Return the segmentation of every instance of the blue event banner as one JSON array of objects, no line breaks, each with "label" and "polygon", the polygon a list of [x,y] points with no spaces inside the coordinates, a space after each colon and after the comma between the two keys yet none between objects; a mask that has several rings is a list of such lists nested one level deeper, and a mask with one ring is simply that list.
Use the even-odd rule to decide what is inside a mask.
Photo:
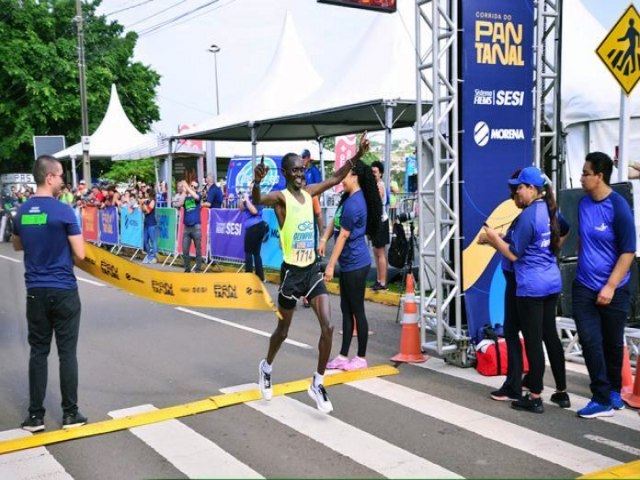
[{"label": "blue event banner", "polygon": [[[245,230],[242,224],[242,214],[239,210],[219,209],[211,209],[209,221],[210,234],[210,251],[212,256],[244,261],[244,242]],[[267,223],[269,231],[264,237],[261,249],[261,255],[264,266],[272,268],[279,269],[282,262],[282,253],[280,245],[277,219],[273,209],[263,209],[263,220]]]},{"label": "blue event banner", "polygon": [[509,193],[507,181],[515,170],[533,164],[533,125],[534,117],[532,92],[534,84],[534,0],[469,0],[462,2],[462,76],[461,115],[463,132],[461,146],[461,210],[463,238],[463,286],[468,326],[471,336],[478,340],[483,324],[503,324],[504,279],[500,267],[500,257],[486,246],[479,246],[475,243],[484,223],[507,226],[514,216],[511,212],[505,214]]},{"label": "blue event banner", "polygon": [[[252,165],[251,157],[235,157],[230,160],[227,176],[227,184],[228,194],[232,194],[237,197],[239,192],[247,192],[254,177]],[[284,189],[286,185],[286,181],[281,172],[281,156],[264,156],[264,162],[268,169],[267,176],[261,181],[261,193],[268,193],[273,190],[280,190]]]},{"label": "blue event banner", "polygon": [[118,220],[117,207],[112,206],[102,208],[98,211],[99,231],[99,239],[100,243],[108,245],[117,245],[118,241]]},{"label": "blue event banner", "polygon": [[143,246],[143,233],[144,223],[143,214],[139,208],[120,207],[120,244],[124,246],[132,247],[141,249]]}]

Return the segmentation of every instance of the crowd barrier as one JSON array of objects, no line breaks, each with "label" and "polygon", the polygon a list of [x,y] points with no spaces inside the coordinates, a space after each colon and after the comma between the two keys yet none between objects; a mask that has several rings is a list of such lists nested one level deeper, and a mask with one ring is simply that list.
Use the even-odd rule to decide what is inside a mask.
[{"label": "crowd barrier", "polygon": [[[144,224],[144,214],[138,209],[110,207],[98,208],[93,205],[74,209],[85,240],[98,246],[110,246],[112,252],[118,254],[123,247],[134,249],[131,261],[143,250]],[[244,240],[245,230],[242,223],[242,213],[235,209],[219,209],[201,208],[201,221],[202,231],[201,256],[207,261],[207,265],[223,262],[244,264]],[[183,254],[182,245],[184,208],[156,208],[157,226],[156,230],[158,251],[166,256],[164,263],[171,265]],[[261,253],[264,267],[279,269],[282,262],[282,253],[279,243],[279,229],[274,209],[263,209],[263,219],[268,226],[268,231],[264,238]],[[195,248],[192,242],[189,254],[195,256]]]}]

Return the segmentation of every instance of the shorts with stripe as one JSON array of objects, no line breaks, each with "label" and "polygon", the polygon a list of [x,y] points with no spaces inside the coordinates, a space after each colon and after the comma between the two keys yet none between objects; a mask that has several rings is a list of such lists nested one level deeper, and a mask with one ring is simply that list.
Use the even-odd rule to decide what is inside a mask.
[{"label": "shorts with stripe", "polygon": [[317,262],[305,267],[299,267],[287,264],[283,262],[281,268],[281,282],[279,290],[278,301],[279,306],[285,309],[294,309],[299,298],[304,297],[309,301],[319,295],[328,293],[324,281],[324,276]]}]

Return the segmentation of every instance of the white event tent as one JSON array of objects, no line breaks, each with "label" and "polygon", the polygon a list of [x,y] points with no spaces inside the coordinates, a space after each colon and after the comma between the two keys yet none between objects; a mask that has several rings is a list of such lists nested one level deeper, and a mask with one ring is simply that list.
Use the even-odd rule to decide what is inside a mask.
[{"label": "white event tent", "polygon": [[[102,121],[90,138],[89,152],[90,158],[97,159],[111,158],[118,153],[126,151],[146,142],[154,141],[154,135],[146,135],[138,131],[128,118],[121,104],[115,84],[112,84],[109,104]],[[74,183],[75,187],[75,159],[83,157],[82,144],[78,143],[52,155],[59,159],[71,159],[73,167]]]},{"label": "white event tent", "polygon": [[[562,58],[561,77],[561,103],[560,118],[566,133],[566,157],[565,176],[568,187],[578,188],[584,157],[591,151],[602,151],[613,156],[619,138],[620,86],[596,54],[596,49],[607,34],[606,30],[583,5],[580,0],[563,0]],[[630,109],[632,118],[630,132],[630,160],[639,161],[640,157],[640,97],[637,90],[630,96]],[[549,103],[545,107],[545,112],[550,113],[553,106]]]},{"label": "white event tent", "polygon": [[[274,140],[315,139],[370,130],[385,130],[386,138],[385,160],[390,161],[391,129],[411,126],[415,123],[416,83],[415,73],[416,53],[414,42],[398,15],[378,15],[360,41],[330,78],[321,83],[297,36],[291,16],[287,15],[280,42],[270,68],[259,92],[255,92],[240,106],[231,112],[209,119],[177,138],[217,140],[251,140],[252,142]],[[304,77],[299,77],[299,72],[306,72]],[[292,53],[292,41],[296,48]]]}]

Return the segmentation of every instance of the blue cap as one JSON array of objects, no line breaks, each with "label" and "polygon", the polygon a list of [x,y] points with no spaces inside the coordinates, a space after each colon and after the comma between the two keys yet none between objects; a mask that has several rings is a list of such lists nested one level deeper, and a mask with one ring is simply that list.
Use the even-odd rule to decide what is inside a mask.
[{"label": "blue cap", "polygon": [[311,157],[310,151],[307,149],[305,149],[301,152],[300,157],[303,158]]},{"label": "blue cap", "polygon": [[545,185],[545,178],[540,170],[537,167],[531,166],[523,169],[521,171],[517,178],[508,180],[508,183],[515,186],[522,184],[532,185],[540,188]]}]

